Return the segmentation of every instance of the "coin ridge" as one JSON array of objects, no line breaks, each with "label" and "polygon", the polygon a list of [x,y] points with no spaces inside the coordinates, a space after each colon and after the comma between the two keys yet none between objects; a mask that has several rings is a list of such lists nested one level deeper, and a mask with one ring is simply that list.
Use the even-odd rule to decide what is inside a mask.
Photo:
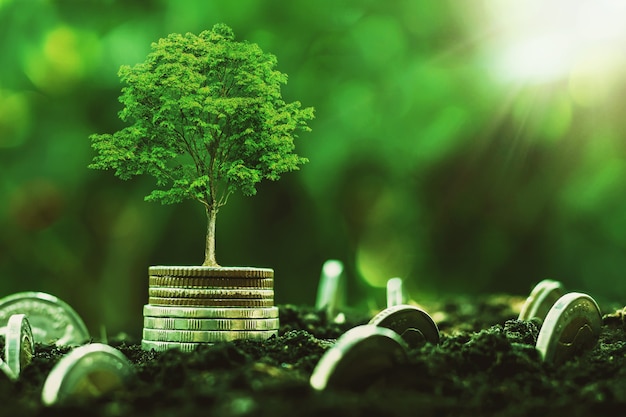
[{"label": "coin ridge", "polygon": [[150,287],[148,291],[149,297],[172,298],[186,298],[209,299],[261,299],[274,299],[274,289],[253,289],[247,288],[225,289],[212,289],[196,288],[192,289],[182,288],[160,287]]},{"label": "coin ridge", "polygon": [[151,275],[149,278],[149,287],[165,287],[188,288],[238,288],[242,287],[247,288],[257,288],[262,289],[269,288],[273,288],[274,281],[273,278],[248,278],[226,277],[189,277],[163,276]]},{"label": "coin ridge", "polygon": [[270,268],[238,267],[213,267],[191,266],[149,266],[149,275],[164,276],[192,277],[239,278],[274,278],[274,270]]},{"label": "coin ridge", "polygon": [[279,310],[277,306],[252,308],[221,307],[199,307],[177,306],[158,306],[147,304],[143,307],[143,316],[162,317],[187,318],[279,318]]},{"label": "coin ridge", "polygon": [[274,300],[272,299],[232,299],[225,298],[221,299],[211,298],[183,298],[161,297],[148,297],[148,303],[157,306],[171,306],[222,307],[248,307],[252,308],[257,307],[270,307],[274,305]]},{"label": "coin ridge", "polygon": [[165,342],[148,340],[142,339],[141,344],[142,350],[149,351],[153,349],[158,352],[163,352],[172,349],[176,349],[182,352],[192,352],[196,350],[200,346],[209,346],[215,343],[202,343],[180,342]]},{"label": "coin ridge", "polygon": [[255,331],[247,330],[211,331],[177,330],[149,329],[144,327],[142,333],[142,340],[189,343],[190,342],[203,343],[228,342],[236,340],[264,340],[274,335],[278,335],[278,330],[259,330]]},{"label": "coin ridge", "polygon": [[191,319],[181,318],[144,316],[144,328],[168,330],[184,330],[207,331],[221,331],[244,330],[278,330],[279,326],[279,318],[257,319]]}]

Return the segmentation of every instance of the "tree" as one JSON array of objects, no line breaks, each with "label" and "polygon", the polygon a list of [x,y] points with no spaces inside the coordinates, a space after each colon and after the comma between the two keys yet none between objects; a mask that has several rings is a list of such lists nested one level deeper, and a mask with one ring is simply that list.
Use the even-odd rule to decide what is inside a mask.
[{"label": "tree", "polygon": [[215,235],[216,215],[232,193],[238,190],[247,197],[256,194],[256,185],[263,179],[278,180],[281,174],[298,169],[307,159],[294,154],[294,139],[299,131],[310,131],[306,121],[313,119],[313,108],[302,108],[300,102],[287,103],[282,99],[281,86],[287,82],[287,75],[275,69],[277,62],[275,55],[263,52],[257,44],[236,41],[232,29],[224,24],[216,24],[213,29],[199,34],[172,34],[153,44],[145,62],[131,67],[122,65],[118,75],[125,84],[119,100],[124,106],[119,115],[121,120],[132,124],[112,134],[92,134],[92,146],[97,153],[89,167],[99,169],[112,169],[117,177],[125,180],[138,175],[147,174],[155,177],[157,187],[144,200],[171,204],[190,199],[202,202],[208,219],[204,266],[218,266],[215,256]]}]

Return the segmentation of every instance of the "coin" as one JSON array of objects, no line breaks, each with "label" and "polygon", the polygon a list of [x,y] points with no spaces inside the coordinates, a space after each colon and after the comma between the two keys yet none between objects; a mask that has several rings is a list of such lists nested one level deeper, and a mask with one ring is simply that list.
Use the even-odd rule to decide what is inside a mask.
[{"label": "coin", "polygon": [[274,295],[273,289],[248,289],[244,288],[230,289],[197,289],[162,287],[150,287],[148,293],[149,297],[176,298],[190,298],[205,299],[205,298],[216,299],[273,299]]},{"label": "coin", "polygon": [[0,334],[6,334],[6,326],[10,316],[14,314],[24,314],[28,317],[34,337],[34,342],[46,344],[56,343],[57,346],[72,345],[79,345],[89,340],[89,334],[83,320],[67,303],[52,295],[40,292],[21,292],[0,299]]},{"label": "coin", "polygon": [[536,318],[543,321],[551,308],[560,297],[565,294],[565,290],[562,284],[557,281],[547,279],[538,283],[533,289],[521,309],[518,319],[527,321]]},{"label": "coin", "polygon": [[213,343],[192,343],[170,342],[163,342],[147,340],[143,339],[142,342],[142,350],[148,351],[153,350],[160,352],[168,350],[173,349],[179,350],[183,352],[191,352],[198,348],[196,347],[210,345]]},{"label": "coin", "polygon": [[368,324],[387,328],[399,334],[411,348],[418,347],[425,342],[429,342],[435,344],[439,343],[440,335],[437,325],[428,313],[417,307],[409,305],[396,305],[383,310],[371,319]]},{"label": "coin", "polygon": [[221,330],[225,331],[232,330],[277,330],[279,327],[279,318],[265,319],[196,319],[182,318],[150,317],[148,316],[144,318],[144,327],[154,329],[177,330]]},{"label": "coin", "polygon": [[277,334],[277,330],[241,331],[204,331],[182,330],[167,330],[143,328],[142,339],[152,341],[205,343],[225,342],[244,339],[252,339],[256,340],[265,339]]},{"label": "coin", "polygon": [[274,273],[273,269],[267,268],[237,267],[212,267],[190,266],[151,266],[149,269],[149,275],[154,276],[200,277],[228,278],[230,277],[237,278],[273,278]]},{"label": "coin", "polygon": [[538,336],[536,347],[544,361],[560,364],[578,355],[583,351],[591,349],[598,342],[602,323],[602,317],[598,306],[594,299],[588,295],[582,293],[572,292],[561,296],[547,314]]},{"label": "coin", "polygon": [[390,307],[398,305],[402,305],[406,303],[406,298],[404,294],[403,286],[403,282],[401,278],[397,277],[388,280],[386,285],[387,301],[387,307]]},{"label": "coin", "polygon": [[386,328],[372,325],[361,325],[349,330],[340,337],[335,344],[326,351],[316,366],[310,378],[310,385],[316,390],[321,391],[327,388],[351,389],[358,390],[365,388],[372,380],[384,372],[408,360],[404,342],[397,333]]},{"label": "coin", "polygon": [[76,348],[64,356],[54,367],[48,376],[44,384],[42,394],[42,402],[46,405],[50,405],[63,402],[70,399],[87,398],[94,398],[124,387],[126,383],[133,373],[132,366],[126,357],[118,350],[105,344],[93,343]]},{"label": "coin", "polygon": [[12,381],[16,381],[18,377],[16,376],[8,365],[9,364],[5,363],[1,358],[0,361],[0,371]]},{"label": "coin", "polygon": [[340,322],[345,320],[345,316],[340,311],[345,305],[345,288],[344,267],[342,262],[337,260],[327,260],[323,266],[315,305],[317,310],[325,310],[328,321]]},{"label": "coin", "polygon": [[149,297],[148,303],[157,306],[192,306],[215,307],[271,307],[275,304],[273,299],[233,299],[193,298],[154,297]]},{"label": "coin", "polygon": [[279,317],[279,312],[278,307],[256,308],[220,308],[198,307],[157,306],[148,304],[143,307],[143,316],[162,317],[191,318],[219,318],[254,319],[275,318]]},{"label": "coin", "polygon": [[270,278],[222,278],[200,277],[186,277],[164,276],[149,276],[149,287],[156,287],[194,288],[212,288],[216,289],[225,288],[273,288],[274,279]]},{"label": "coin", "polygon": [[16,378],[18,378],[22,370],[31,363],[34,353],[34,346],[32,330],[28,320],[24,314],[15,314],[10,317],[8,321],[5,344],[5,360],[7,364],[12,371]]}]

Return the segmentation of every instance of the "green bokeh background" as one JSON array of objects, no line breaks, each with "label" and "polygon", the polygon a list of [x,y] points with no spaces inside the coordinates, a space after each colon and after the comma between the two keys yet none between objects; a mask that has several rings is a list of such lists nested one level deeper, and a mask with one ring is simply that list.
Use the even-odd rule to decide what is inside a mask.
[{"label": "green bokeh background", "polygon": [[212,0],[72,1],[0,0],[0,196],[0,296],[27,290],[50,292],[69,303],[82,315],[94,336],[103,325],[110,334],[122,331],[138,335],[142,325],[141,307],[147,302],[147,269],[149,265],[194,265],[203,262],[205,222],[203,207],[194,202],[165,207],[142,201],[154,184],[151,177],[122,182],[111,173],[87,169],[93,155],[88,135],[115,131],[123,126],[117,117],[121,84],[116,73],[121,65],[142,62],[154,41],[173,32],[200,32],[221,21],[232,27],[238,39],[255,42],[278,57],[279,69],[290,77],[282,92],[287,101],[297,100],[317,110],[311,133],[301,134],[296,149],[311,162],[277,182],[262,184],[256,197],[234,196],[217,218],[217,257],[221,265],[274,267],[276,303],[314,304],[322,263],[329,258],[345,262],[351,307],[383,308],[386,279],[402,276],[414,301],[458,293],[475,294],[501,292],[526,295],[535,283],[546,277],[563,281],[567,289],[586,292],[597,298],[626,304],[626,151],[624,105],[624,77],[613,78],[609,87],[592,78],[584,80],[588,101],[576,97],[567,78],[537,85],[501,81],[490,62],[489,40],[499,35],[486,29],[488,18],[479,1],[260,0],[216,1]]}]

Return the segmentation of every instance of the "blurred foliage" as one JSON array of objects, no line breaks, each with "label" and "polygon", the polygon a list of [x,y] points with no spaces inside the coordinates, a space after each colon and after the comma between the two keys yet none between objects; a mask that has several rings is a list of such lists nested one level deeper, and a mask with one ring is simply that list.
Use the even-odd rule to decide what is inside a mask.
[{"label": "blurred foliage", "polygon": [[117,0],[0,0],[0,43],[4,61],[0,71],[0,189],[6,203],[0,205],[0,296],[29,289],[49,292],[69,302],[83,316],[95,336],[103,324],[109,332],[140,332],[141,306],[147,302],[147,265],[201,264],[203,258],[205,222],[202,206],[190,202],[170,207],[147,203],[142,198],[154,187],[150,177],[121,182],[110,173],[86,169],[93,156],[88,134],[121,129],[118,68],[144,61],[151,43],[170,33],[200,32],[221,21],[232,27],[238,39],[246,39],[278,57],[278,69],[290,76],[282,96],[317,109],[311,132],[297,141],[297,152],[311,160],[301,171],[284,175],[280,182],[261,184],[257,197],[234,197],[217,218],[217,249],[222,265],[274,267],[276,274],[276,303],[313,303],[322,263],[331,257],[346,262],[351,304],[382,308],[386,279],[402,276],[415,301],[448,293],[510,292],[524,295],[542,278],[560,279],[567,288],[626,303],[626,181],[626,121],[623,115],[624,76],[594,77],[584,72],[539,84],[500,79],[491,60],[499,33],[481,2],[406,0],[283,1]]}]

